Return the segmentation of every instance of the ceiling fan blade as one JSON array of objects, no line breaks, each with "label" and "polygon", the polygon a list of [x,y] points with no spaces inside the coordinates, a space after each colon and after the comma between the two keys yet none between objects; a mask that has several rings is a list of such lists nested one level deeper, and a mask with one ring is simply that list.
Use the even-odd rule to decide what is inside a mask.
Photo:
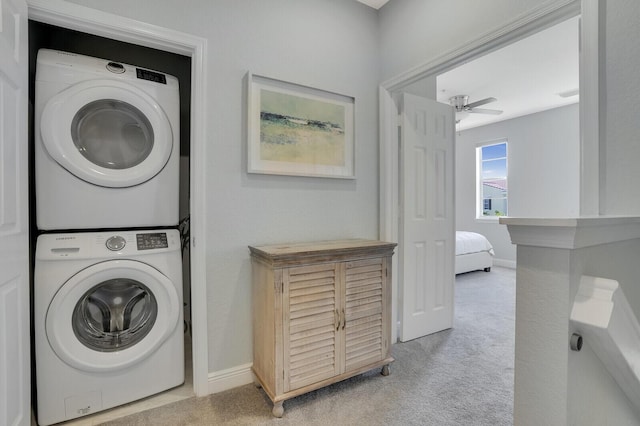
[{"label": "ceiling fan blade", "polygon": [[472,108],[474,109],[469,109],[468,112],[473,113],[489,114],[494,115],[498,115],[503,113],[503,111],[502,110],[484,109],[476,108]]},{"label": "ceiling fan blade", "polygon": [[466,108],[470,108],[472,109],[478,106],[481,106],[486,104],[489,103],[497,101],[497,99],[493,97],[489,97],[484,99],[473,102],[466,105],[465,106]]}]

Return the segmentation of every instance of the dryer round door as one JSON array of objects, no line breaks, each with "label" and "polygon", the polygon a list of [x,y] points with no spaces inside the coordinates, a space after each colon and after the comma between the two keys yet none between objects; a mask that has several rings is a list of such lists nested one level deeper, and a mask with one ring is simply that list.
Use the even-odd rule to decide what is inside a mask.
[{"label": "dryer round door", "polygon": [[95,264],[76,273],[57,292],[49,305],[45,321],[46,332],[49,343],[59,358],[72,367],[83,371],[105,372],[123,369],[140,362],[152,354],[175,330],[178,324],[181,303],[175,286],[168,278],[156,269],[144,263],[130,260],[112,260]]},{"label": "dryer round door", "polygon": [[76,84],[53,96],[46,104],[42,112],[40,126],[41,139],[46,150],[56,162],[78,178],[95,185],[118,188],[138,185],[152,178],[164,168],[173,150],[173,136],[171,124],[164,111],[154,99],[143,91],[126,83],[112,80],[92,80]]}]

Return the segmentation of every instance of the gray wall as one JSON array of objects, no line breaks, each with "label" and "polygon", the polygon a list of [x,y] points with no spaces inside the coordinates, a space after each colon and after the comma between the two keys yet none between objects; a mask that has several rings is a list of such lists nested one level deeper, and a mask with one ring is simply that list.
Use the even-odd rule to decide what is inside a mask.
[{"label": "gray wall", "polygon": [[476,220],[476,148],[479,144],[504,138],[508,143],[508,181],[509,217],[576,217],[579,213],[579,105],[575,104],[459,132],[456,138],[456,229],[478,232],[488,237],[496,252],[496,259],[516,262],[516,250],[510,239],[506,226],[500,225],[495,221],[484,219]]},{"label": "gray wall", "polygon": [[[207,271],[209,354],[209,371],[214,372],[252,362],[250,270],[248,245],[351,237],[378,238],[378,117],[377,90],[379,79],[376,11],[354,1],[298,0],[192,0],[185,2],[170,0],[132,2],[128,0],[72,0],[75,3],[194,35],[207,39],[208,140],[206,164],[207,194],[191,194],[205,198],[207,213]],[[250,175],[246,173],[245,122],[244,118],[246,106],[243,78],[249,72],[352,96],[356,98],[356,180]]]},{"label": "gray wall", "polygon": [[453,1],[443,0],[392,0],[380,10],[380,65],[382,81],[389,79],[476,39],[489,32],[501,27],[521,14],[547,1],[543,0],[457,0]]}]

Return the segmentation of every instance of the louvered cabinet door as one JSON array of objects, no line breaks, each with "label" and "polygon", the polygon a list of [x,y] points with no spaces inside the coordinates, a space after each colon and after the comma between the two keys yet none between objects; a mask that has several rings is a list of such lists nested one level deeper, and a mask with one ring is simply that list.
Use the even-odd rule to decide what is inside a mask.
[{"label": "louvered cabinet door", "polygon": [[341,373],[342,368],[340,355],[343,351],[343,339],[340,333],[340,317],[342,274],[342,263],[325,263],[323,264],[288,268],[283,271],[283,328],[284,348],[283,352],[284,362],[284,391],[288,392],[335,376]]},{"label": "louvered cabinet door", "polygon": [[394,361],[390,354],[391,306],[391,259],[396,243],[358,239],[257,246],[250,246],[253,270],[254,357],[253,368],[257,381],[273,402],[273,415],[280,418],[284,413],[284,401],[375,368],[382,368],[382,375],[389,375],[388,364]]},{"label": "louvered cabinet door", "polygon": [[386,267],[387,263],[385,258],[374,258],[345,263],[345,319],[345,371],[349,371],[383,359],[387,356],[388,350],[386,311],[386,292],[387,274]]}]

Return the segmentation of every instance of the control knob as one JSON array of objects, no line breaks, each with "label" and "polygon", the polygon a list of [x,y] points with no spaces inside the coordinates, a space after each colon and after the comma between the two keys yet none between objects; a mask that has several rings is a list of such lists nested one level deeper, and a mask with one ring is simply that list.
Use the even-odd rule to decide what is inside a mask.
[{"label": "control knob", "polygon": [[126,244],[126,240],[121,236],[117,235],[111,237],[106,240],[106,246],[109,250],[114,251],[118,251],[124,248]]}]

